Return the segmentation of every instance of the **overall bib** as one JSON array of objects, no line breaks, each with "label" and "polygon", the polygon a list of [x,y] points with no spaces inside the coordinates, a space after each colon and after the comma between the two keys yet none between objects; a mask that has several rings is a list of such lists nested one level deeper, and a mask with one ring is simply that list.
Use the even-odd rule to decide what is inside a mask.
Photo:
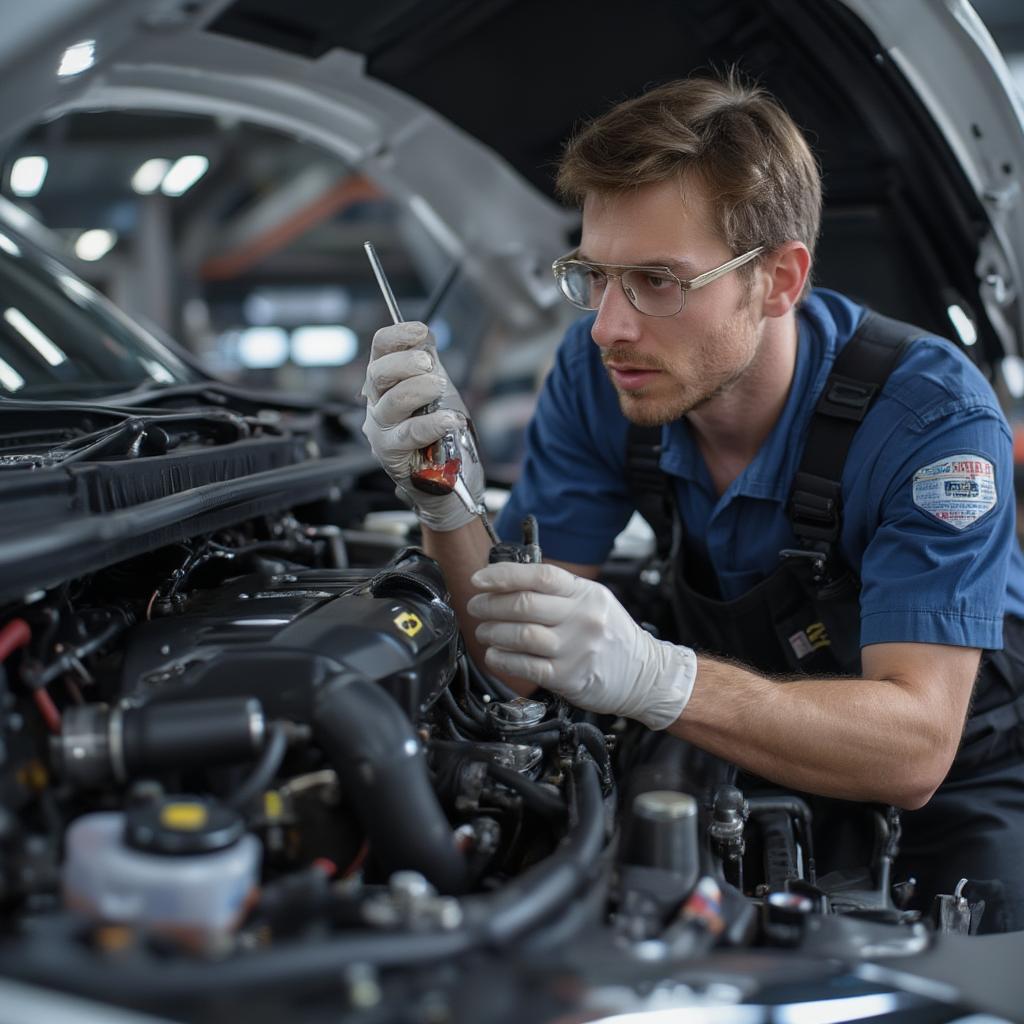
[{"label": "overall bib", "polygon": [[[706,654],[737,660],[767,675],[861,676],[859,581],[838,554],[842,507],[840,483],[846,456],[856,430],[905,349],[920,330],[869,312],[836,360],[810,424],[805,452],[791,489],[787,511],[797,542],[782,553],[774,573],[734,600],[720,600],[715,573],[703,549],[689,539],[675,509],[671,484],[659,468],[660,428],[631,428],[626,473],[641,513],[653,527],[668,570],[664,592],[671,605],[673,638]],[[934,893],[950,893],[962,876],[979,884],[965,895],[986,900],[981,932],[1024,929],[1024,621],[1008,618],[1004,625],[1004,650],[984,653],[961,746],[947,779],[924,809],[902,813],[903,833],[893,879],[917,878],[914,906],[927,911]],[[844,839],[836,824],[855,815],[857,804],[811,796],[816,819],[815,846],[842,867]],[[737,783],[745,790],[769,785],[742,773]]]}]

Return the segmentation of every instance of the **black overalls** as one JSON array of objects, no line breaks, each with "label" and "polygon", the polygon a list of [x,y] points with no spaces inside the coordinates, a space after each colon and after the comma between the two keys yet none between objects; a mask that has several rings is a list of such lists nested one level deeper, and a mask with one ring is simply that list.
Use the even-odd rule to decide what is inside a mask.
[{"label": "black overalls", "polygon": [[[868,312],[836,361],[810,423],[804,455],[791,489],[788,512],[795,539],[774,573],[736,600],[720,601],[714,572],[702,548],[692,543],[674,510],[671,485],[659,468],[660,428],[631,428],[626,470],[640,510],[660,538],[672,537],[671,549],[662,541],[663,554],[671,567],[665,587],[673,609],[674,638],[702,652],[733,658],[766,674],[861,675],[859,582],[838,555],[842,503],[839,483],[853,435],[906,347],[921,330]],[[917,878],[916,906],[927,910],[933,894],[951,892],[961,876],[975,881],[1002,880],[978,888],[987,903],[981,931],[1024,929],[1024,622],[1006,619],[1003,651],[985,652],[962,744],[947,780],[924,809],[902,813],[903,833],[894,879]],[[814,798],[816,812],[834,820],[852,805]]]}]

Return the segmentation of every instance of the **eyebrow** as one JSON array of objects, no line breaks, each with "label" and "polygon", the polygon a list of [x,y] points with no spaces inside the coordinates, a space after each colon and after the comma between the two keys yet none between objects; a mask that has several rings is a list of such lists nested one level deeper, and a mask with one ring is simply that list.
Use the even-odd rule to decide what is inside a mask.
[{"label": "eyebrow", "polygon": [[[681,278],[696,276],[697,271],[693,264],[685,260],[664,256],[656,256],[636,264],[632,264],[628,266],[649,267],[665,267],[674,272]],[[577,251],[576,258],[583,262],[588,262],[600,265],[601,261],[594,260],[581,251]],[[616,267],[625,265],[609,263],[604,265]]]}]

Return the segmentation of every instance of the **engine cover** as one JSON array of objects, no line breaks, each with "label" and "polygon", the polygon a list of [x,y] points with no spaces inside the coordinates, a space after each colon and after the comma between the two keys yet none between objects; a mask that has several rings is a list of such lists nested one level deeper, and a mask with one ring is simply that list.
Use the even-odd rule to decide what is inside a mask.
[{"label": "engine cover", "polygon": [[252,575],[236,578],[215,589],[196,592],[179,613],[138,625],[127,640],[119,693],[138,702],[245,695],[259,698],[267,715],[309,721],[311,696],[318,685],[344,670],[381,684],[413,719],[434,701],[453,678],[460,647],[457,625],[437,563],[409,548],[372,575],[356,570],[298,569],[270,576]]}]

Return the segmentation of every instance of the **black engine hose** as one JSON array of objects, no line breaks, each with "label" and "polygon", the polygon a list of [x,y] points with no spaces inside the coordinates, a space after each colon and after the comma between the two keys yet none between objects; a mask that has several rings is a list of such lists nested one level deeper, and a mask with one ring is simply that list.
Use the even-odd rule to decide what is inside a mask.
[{"label": "black engine hose", "polygon": [[564,907],[597,872],[605,844],[606,826],[604,803],[597,766],[588,759],[578,761],[573,766],[570,800],[573,822],[569,832],[556,851],[489,897],[468,897],[462,901],[468,913],[478,913],[480,936],[486,946],[500,947],[513,942]]},{"label": "black engine hose", "polygon": [[577,742],[584,746],[601,768],[603,772],[608,772],[610,768],[610,755],[605,740],[605,736],[595,725],[585,722],[577,722],[572,726]]},{"label": "black engine hose", "polygon": [[235,792],[228,797],[225,802],[235,808],[244,808],[251,800],[260,795],[268,788],[280,769],[287,752],[288,742],[288,732],[284,722],[273,722],[269,730],[269,736],[255,768]]},{"label": "black engine hose", "polygon": [[556,793],[525,777],[515,770],[495,763],[491,759],[479,758],[487,762],[488,773],[492,779],[512,789],[523,801],[523,805],[544,818],[560,820],[566,816],[566,804]]},{"label": "black engine hose", "polygon": [[458,704],[450,690],[446,688],[441,692],[439,702],[452,722],[461,733],[479,737],[486,732],[486,725],[477,722],[464,711]]},{"label": "black engine hose", "polygon": [[574,765],[570,797],[573,825],[558,849],[496,894],[462,898],[466,918],[462,925],[449,931],[382,933],[361,931],[291,943],[213,963],[152,956],[141,950],[122,959],[104,960],[80,943],[67,941],[66,935],[28,933],[0,944],[0,970],[7,976],[89,996],[147,1007],[172,999],[193,1001],[211,997],[222,998],[231,991],[277,989],[289,986],[336,985],[340,970],[351,964],[369,964],[381,968],[426,965],[459,956],[484,945],[498,947],[513,942],[536,925],[554,916],[600,871],[605,843],[605,819],[598,773],[592,761],[582,761]]},{"label": "black engine hose", "polygon": [[468,875],[466,858],[457,847],[450,824],[433,789],[423,748],[409,719],[393,699],[377,685],[356,675],[339,675],[318,689],[314,700],[312,725],[317,743],[331,762],[366,831],[373,856],[388,873],[404,869],[419,871],[442,893],[455,894],[465,890]]}]

